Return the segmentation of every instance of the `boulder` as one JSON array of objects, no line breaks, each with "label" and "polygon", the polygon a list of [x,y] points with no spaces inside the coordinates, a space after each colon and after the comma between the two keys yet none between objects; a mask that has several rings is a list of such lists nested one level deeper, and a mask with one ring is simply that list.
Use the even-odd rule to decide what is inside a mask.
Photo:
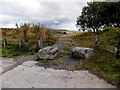
[{"label": "boulder", "polygon": [[72,49],[72,52],[71,57],[74,59],[78,59],[89,58],[92,53],[93,53],[93,49],[91,48],[77,47],[76,47]]},{"label": "boulder", "polygon": [[46,47],[42,49],[41,48],[38,52],[39,56],[39,58],[44,59],[55,59],[57,57],[58,53],[58,47],[48,46],[50,47]]}]

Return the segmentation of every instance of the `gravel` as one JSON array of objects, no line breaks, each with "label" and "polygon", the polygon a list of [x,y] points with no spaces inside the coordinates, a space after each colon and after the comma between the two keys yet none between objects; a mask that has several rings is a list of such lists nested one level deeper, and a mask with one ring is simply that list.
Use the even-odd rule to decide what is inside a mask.
[{"label": "gravel", "polygon": [[3,74],[2,77],[3,82],[2,85],[3,88],[116,88],[116,87],[111,85],[107,83],[102,79],[100,79],[94,75],[89,73],[87,70],[73,71],[61,70],[57,70],[50,68],[39,67],[35,65],[38,62],[34,61],[27,61],[17,67],[11,70],[6,73]]},{"label": "gravel", "polygon": [[0,57],[0,61],[2,61],[2,66],[1,64],[2,69],[2,73],[4,73],[16,67],[26,61],[33,60],[37,60],[38,58],[38,53],[36,53],[36,54],[28,56],[23,56],[19,58],[16,60],[15,60],[12,58],[4,58]]}]

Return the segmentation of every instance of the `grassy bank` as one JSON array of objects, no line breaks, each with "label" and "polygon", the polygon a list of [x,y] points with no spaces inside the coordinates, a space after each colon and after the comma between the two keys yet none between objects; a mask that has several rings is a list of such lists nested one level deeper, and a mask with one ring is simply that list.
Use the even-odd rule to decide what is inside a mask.
[{"label": "grassy bank", "polygon": [[120,59],[118,60],[115,59],[115,55],[114,54],[103,49],[99,47],[94,47],[94,52],[92,57],[88,59],[86,59],[79,63],[79,67],[77,64],[76,70],[83,69],[93,71],[99,73],[98,75],[99,75],[104,78],[109,82],[113,84],[118,86],[119,84],[120,86]]},{"label": "grassy bank", "polygon": [[[89,70],[92,71],[92,73],[93,73],[99,76],[100,77],[104,78],[106,81],[117,86],[120,87],[120,59],[117,59],[115,58],[115,54],[112,53],[112,52],[107,51],[107,50],[103,49],[100,45],[95,46],[93,45],[94,42],[93,42],[93,39],[89,38],[89,40],[91,41],[91,44],[87,44],[86,46],[85,44],[82,44],[83,45],[79,44],[80,47],[92,47],[94,49],[94,52],[93,55],[89,58],[81,61],[75,65],[75,68],[76,70],[85,69],[85,70]],[[100,33],[100,37],[103,41],[106,40],[106,42],[104,44],[101,45],[106,47],[105,48],[111,49],[109,47],[106,46],[113,46],[113,44],[109,44],[110,42],[109,40],[107,40],[107,38],[110,38],[110,37],[105,37],[105,36],[107,36],[108,34],[107,34],[108,32],[105,34],[104,35],[102,33]],[[90,32],[87,32],[83,34],[75,37],[81,37],[82,36],[82,37],[85,37],[85,36],[89,37],[89,36],[94,36],[94,34],[92,34],[92,32],[90,33]],[[84,41],[82,41],[83,39],[76,38],[78,39],[78,41],[75,41],[75,42],[80,43],[82,42],[82,43],[86,43]],[[112,39],[112,37],[111,37],[111,42],[115,42],[115,39],[114,38]],[[112,33],[110,33],[111,35]],[[75,40],[74,38],[73,40]],[[81,40],[81,42],[79,40]],[[103,37],[104,36],[104,37]]]}]

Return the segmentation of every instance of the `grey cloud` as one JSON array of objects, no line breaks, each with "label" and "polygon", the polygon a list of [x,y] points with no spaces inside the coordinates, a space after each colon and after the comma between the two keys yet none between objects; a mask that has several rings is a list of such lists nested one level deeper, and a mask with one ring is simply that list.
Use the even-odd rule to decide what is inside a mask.
[{"label": "grey cloud", "polygon": [[[32,23],[36,22],[40,22],[44,24],[46,24],[52,27],[57,27],[66,28],[66,26],[74,26],[75,29],[75,21],[78,16],[79,16],[82,9],[82,7],[86,5],[86,2],[40,2],[40,0],[0,0],[0,16],[1,21],[0,25],[1,27],[4,23],[4,26],[11,23],[14,23],[15,21],[19,23],[26,22],[32,22]],[[58,21],[58,23],[53,23],[56,21]]]}]

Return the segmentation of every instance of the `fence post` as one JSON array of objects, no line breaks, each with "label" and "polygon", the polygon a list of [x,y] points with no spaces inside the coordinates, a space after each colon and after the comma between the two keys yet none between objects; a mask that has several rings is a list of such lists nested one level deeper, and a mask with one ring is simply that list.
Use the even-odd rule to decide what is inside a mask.
[{"label": "fence post", "polygon": [[41,44],[40,48],[42,49],[42,45],[43,41],[42,43],[42,37],[40,37],[40,42],[41,42],[40,46]]},{"label": "fence post", "polygon": [[19,39],[18,42],[19,42],[19,46],[21,46],[21,39]]},{"label": "fence post", "polygon": [[120,45],[118,43],[117,45],[116,43],[115,48],[116,59],[119,59],[120,57]]},{"label": "fence post", "polygon": [[5,47],[7,44],[7,43],[6,39],[3,39],[4,45]]},{"label": "fence post", "polygon": [[39,37],[38,40],[38,45],[41,50],[42,48],[42,37]]}]

